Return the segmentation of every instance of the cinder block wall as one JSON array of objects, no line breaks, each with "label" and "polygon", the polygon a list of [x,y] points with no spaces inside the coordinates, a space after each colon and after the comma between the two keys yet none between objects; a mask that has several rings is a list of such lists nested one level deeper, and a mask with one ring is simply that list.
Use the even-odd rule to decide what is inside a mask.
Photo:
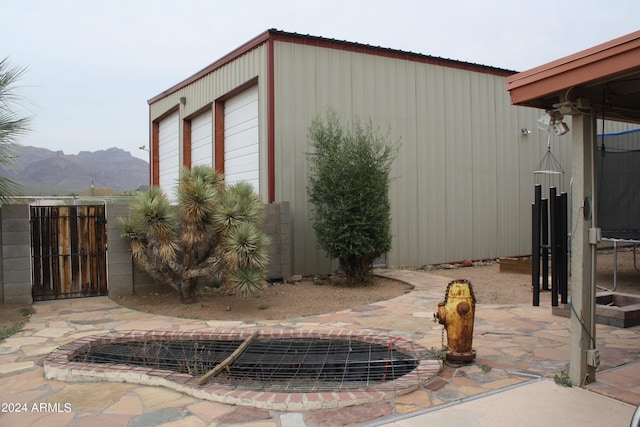
[{"label": "cinder block wall", "polygon": [[291,223],[289,202],[281,202],[265,205],[264,216],[262,226],[263,232],[269,236],[271,240],[267,249],[267,253],[269,257],[269,263],[266,276],[270,279],[277,279],[288,278],[291,274],[290,232],[290,227]]},{"label": "cinder block wall", "polygon": [[106,205],[107,227],[107,241],[108,249],[107,254],[108,260],[107,275],[109,296],[112,298],[122,295],[129,295],[135,293],[145,293],[157,288],[158,286],[151,278],[148,274],[142,271],[135,266],[132,259],[130,246],[128,242],[121,238],[122,231],[119,218],[128,216],[130,211],[130,207],[129,203],[109,202]]},{"label": "cinder block wall", "polygon": [[2,282],[2,301],[6,303],[21,304],[29,304],[33,302],[31,290],[31,260],[29,210],[29,204],[5,205],[0,211],[1,221],[1,236],[2,270],[1,274]]}]

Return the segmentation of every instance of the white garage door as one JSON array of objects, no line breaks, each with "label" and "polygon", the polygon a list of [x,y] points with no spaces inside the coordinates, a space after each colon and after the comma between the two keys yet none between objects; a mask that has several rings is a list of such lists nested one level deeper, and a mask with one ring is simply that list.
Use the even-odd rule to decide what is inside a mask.
[{"label": "white garage door", "polygon": [[177,110],[159,122],[159,186],[172,201],[176,200],[175,189],[179,175],[179,114]]},{"label": "white garage door", "polygon": [[212,113],[210,110],[192,119],[191,124],[191,166],[201,165],[213,166],[212,125]]},{"label": "white garage door", "polygon": [[255,86],[226,101],[225,100],[224,131],[224,160],[225,180],[228,185],[241,181],[246,181],[252,184],[255,191],[259,193],[259,144],[258,111],[258,87]]}]

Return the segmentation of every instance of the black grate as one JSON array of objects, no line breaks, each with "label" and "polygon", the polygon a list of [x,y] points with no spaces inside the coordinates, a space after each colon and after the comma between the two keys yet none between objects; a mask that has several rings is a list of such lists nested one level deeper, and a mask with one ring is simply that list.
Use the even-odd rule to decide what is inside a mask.
[{"label": "black grate", "polygon": [[189,374],[196,376],[206,373],[226,358],[240,345],[243,341],[148,341],[144,342],[128,342],[90,346],[71,360],[77,362],[113,364],[122,364],[160,369]]},{"label": "black grate", "polygon": [[[357,388],[393,380],[415,369],[419,363],[418,359],[400,352],[392,347],[358,341],[322,339],[281,339],[263,340],[257,339],[252,342],[233,363],[214,378],[214,382],[231,384],[237,387],[255,390],[311,392],[316,391],[334,391]],[[149,367],[200,376],[209,371],[232,354],[243,341],[150,341],[146,342],[133,342],[91,346],[72,360],[78,362],[121,364]]]}]

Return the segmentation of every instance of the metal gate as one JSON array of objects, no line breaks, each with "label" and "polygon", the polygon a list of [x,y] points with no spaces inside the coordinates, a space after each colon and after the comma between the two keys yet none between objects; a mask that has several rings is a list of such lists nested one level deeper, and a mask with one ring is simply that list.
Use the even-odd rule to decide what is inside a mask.
[{"label": "metal gate", "polygon": [[30,206],[32,266],[32,291],[33,301],[107,295],[107,272],[106,253],[107,247],[105,205],[82,205],[78,206]]}]

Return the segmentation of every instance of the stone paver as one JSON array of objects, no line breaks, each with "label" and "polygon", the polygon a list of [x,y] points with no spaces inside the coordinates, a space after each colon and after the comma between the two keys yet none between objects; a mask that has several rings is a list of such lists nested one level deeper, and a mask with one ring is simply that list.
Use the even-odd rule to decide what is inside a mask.
[{"label": "stone paver", "polygon": [[141,399],[137,396],[126,395],[112,405],[105,409],[104,413],[108,414],[112,414],[133,415],[135,416],[143,414],[143,408]]},{"label": "stone paver", "polygon": [[[233,422],[239,425],[278,427],[310,427],[328,425],[362,425],[402,417],[406,420],[395,425],[411,425],[412,415],[479,396],[491,395],[515,387],[525,387],[544,377],[549,378],[568,370],[569,334],[569,319],[552,316],[549,302],[542,302],[540,307],[521,305],[508,306],[478,305],[476,309],[474,347],[478,355],[474,363],[466,365],[445,365],[440,374],[414,392],[385,401],[331,410],[286,412],[234,406],[199,399],[160,387],[117,383],[74,383],[45,379],[41,359],[53,349],[85,336],[130,330],[196,331],[254,329],[376,330],[385,334],[403,336],[426,348],[440,348],[442,341],[442,326],[432,322],[432,314],[443,297],[449,279],[428,273],[398,270],[382,270],[380,274],[410,282],[415,287],[413,291],[391,300],[336,313],[289,320],[252,322],[182,319],[153,315],[126,309],[105,297],[59,301],[47,301],[34,304],[36,311],[23,330],[0,344],[0,402],[23,403],[28,410],[24,412],[0,412],[0,425],[69,426],[151,426],[216,425]],[[640,326],[624,329],[597,324],[597,340],[601,355],[601,367],[596,382],[586,389],[611,396],[626,405],[640,403]],[[298,409],[305,402],[292,399],[291,406]],[[468,412],[472,424],[477,413]]]},{"label": "stone paver", "polygon": [[21,362],[7,363],[0,366],[0,375],[14,373],[30,369],[34,367],[34,364],[31,360],[26,362]]}]

